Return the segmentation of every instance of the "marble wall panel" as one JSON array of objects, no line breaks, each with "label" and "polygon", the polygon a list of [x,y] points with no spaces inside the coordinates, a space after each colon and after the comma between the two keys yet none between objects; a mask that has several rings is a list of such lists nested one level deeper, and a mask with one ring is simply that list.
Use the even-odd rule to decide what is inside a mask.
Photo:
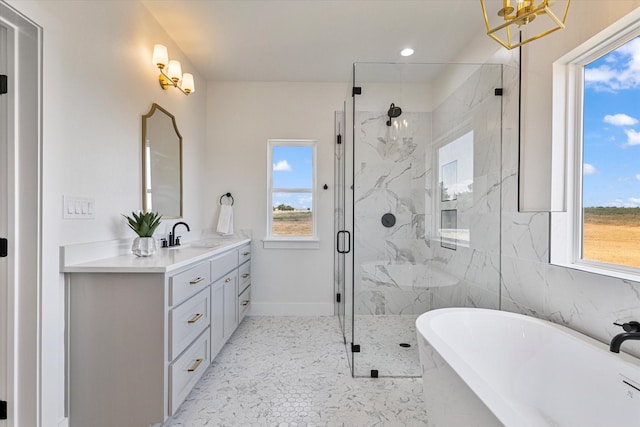
[{"label": "marble wall panel", "polygon": [[[459,240],[454,249],[441,247],[438,234],[439,224],[438,218],[439,212],[434,212],[434,223],[432,235],[433,256],[431,262],[434,270],[442,271],[459,279],[460,283],[450,288],[439,288],[434,290],[433,307],[474,306],[498,307],[500,286],[500,238],[501,168],[502,98],[495,95],[495,89],[502,87],[502,73],[500,65],[490,65],[481,67],[444,102],[433,111],[433,144],[429,153],[434,168],[440,147],[473,130],[473,182],[468,193],[454,201],[443,202],[438,195],[434,195],[433,210],[457,209]],[[432,169],[433,181],[438,180],[438,171]]]},{"label": "marble wall panel", "polygon": [[[502,179],[501,278],[501,309],[542,318],[571,328],[606,343],[623,330],[612,323],[640,319],[640,283],[553,265],[549,264],[550,239],[549,234],[549,213],[518,213],[517,199],[518,193],[517,74],[512,67],[505,67],[505,100],[503,107]],[[640,357],[640,341],[624,342],[623,350]]]},{"label": "marble wall panel", "polygon": [[467,307],[493,309],[498,310],[500,307],[500,296],[499,292],[492,292],[477,286],[469,285],[467,289],[467,294],[464,306]]},{"label": "marble wall panel", "polygon": [[[418,314],[430,309],[430,295],[428,289],[428,262],[430,250],[428,245],[426,220],[431,221],[431,216],[426,216],[425,161],[425,152],[430,140],[430,114],[405,111],[388,126],[386,112],[371,112],[361,111],[356,113],[355,170],[354,195],[355,199],[354,254],[356,267],[354,280],[355,314]],[[388,212],[395,216],[396,223],[390,227],[385,227],[380,219]]]}]

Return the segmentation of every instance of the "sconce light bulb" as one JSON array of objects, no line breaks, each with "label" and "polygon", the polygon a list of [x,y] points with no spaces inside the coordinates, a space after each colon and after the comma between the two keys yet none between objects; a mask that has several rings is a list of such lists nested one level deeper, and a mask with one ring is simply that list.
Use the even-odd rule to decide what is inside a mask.
[{"label": "sconce light bulb", "polygon": [[195,92],[195,88],[193,75],[190,73],[184,73],[182,77],[182,79],[181,86],[185,93],[190,93]]},{"label": "sconce light bulb", "polygon": [[168,60],[168,52],[166,46],[159,44],[155,44],[153,52],[153,58],[152,63],[160,69],[163,69],[169,61]]},{"label": "sconce light bulb", "polygon": [[182,76],[181,65],[179,61],[175,60],[170,60],[169,62],[168,75],[171,80],[176,84],[181,80]]}]

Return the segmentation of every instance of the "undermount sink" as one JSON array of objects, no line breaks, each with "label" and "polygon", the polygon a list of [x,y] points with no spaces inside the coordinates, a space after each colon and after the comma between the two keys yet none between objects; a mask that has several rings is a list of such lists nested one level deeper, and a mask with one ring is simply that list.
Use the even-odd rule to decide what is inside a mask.
[{"label": "undermount sink", "polygon": [[218,241],[212,240],[200,240],[202,241],[197,241],[190,243],[190,246],[196,248],[214,248],[219,246],[222,244]]},{"label": "undermount sink", "polygon": [[183,249],[191,247],[191,244],[187,243],[186,244],[182,244],[177,246],[166,247],[162,249],[175,250]]},{"label": "undermount sink", "polygon": [[198,249],[207,248],[214,248],[220,246],[221,242],[214,240],[202,240],[198,241],[183,243],[177,246],[166,247],[165,249],[174,250],[190,248],[200,248]]}]

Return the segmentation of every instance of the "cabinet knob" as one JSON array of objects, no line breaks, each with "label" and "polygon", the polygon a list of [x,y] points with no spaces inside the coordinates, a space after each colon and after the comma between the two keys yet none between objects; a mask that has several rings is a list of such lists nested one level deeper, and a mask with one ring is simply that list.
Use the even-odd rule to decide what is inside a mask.
[{"label": "cabinet knob", "polygon": [[226,283],[230,282],[232,279],[229,277],[228,277],[223,281]]},{"label": "cabinet knob", "polygon": [[242,278],[247,278],[251,275],[248,273],[244,273],[243,275],[242,273]]}]

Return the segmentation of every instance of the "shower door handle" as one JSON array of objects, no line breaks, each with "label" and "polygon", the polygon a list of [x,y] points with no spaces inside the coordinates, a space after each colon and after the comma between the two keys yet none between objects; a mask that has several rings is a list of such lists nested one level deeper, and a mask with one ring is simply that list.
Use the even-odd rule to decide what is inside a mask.
[{"label": "shower door handle", "polygon": [[[337,246],[337,252],[343,254],[349,253],[350,251],[350,232],[346,230],[342,230],[337,233],[337,240],[336,238]],[[340,247],[340,239],[341,233],[343,236],[346,235],[346,241],[348,245],[346,250],[341,250]]]}]

